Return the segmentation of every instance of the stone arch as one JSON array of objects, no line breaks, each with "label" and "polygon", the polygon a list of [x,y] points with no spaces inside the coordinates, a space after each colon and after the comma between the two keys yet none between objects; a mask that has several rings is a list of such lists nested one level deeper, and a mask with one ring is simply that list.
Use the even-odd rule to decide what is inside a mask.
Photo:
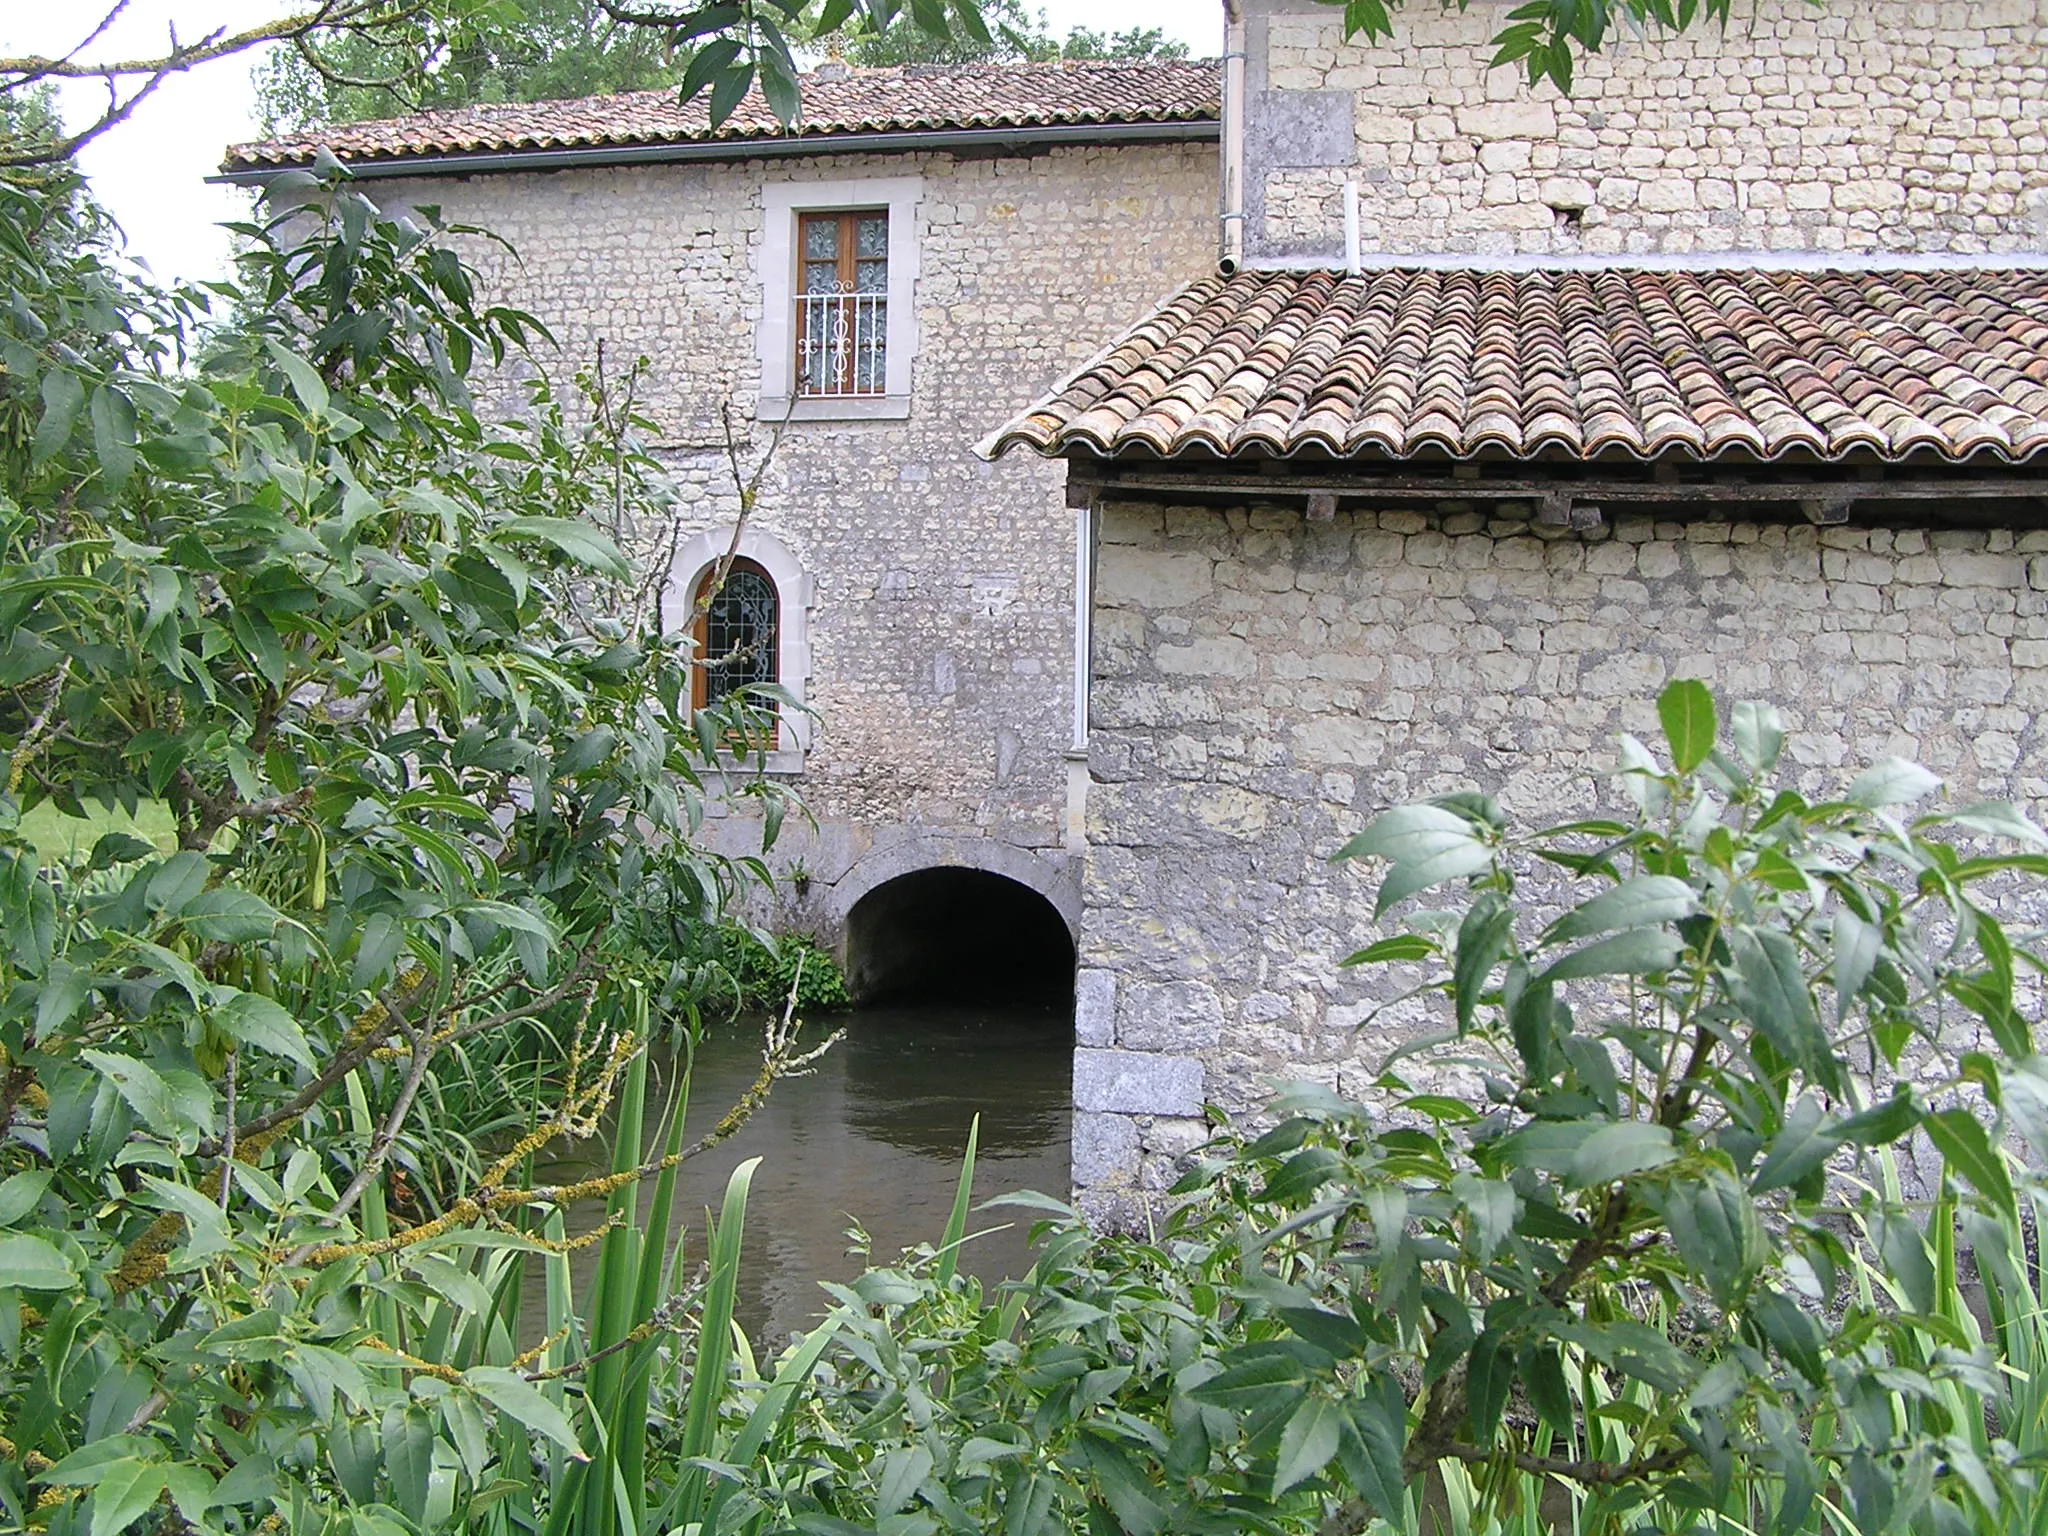
[{"label": "stone arch", "polygon": [[972,869],[1002,876],[1037,892],[1059,913],[1073,939],[1078,943],[1082,911],[1079,862],[1063,851],[1041,853],[988,839],[919,835],[878,846],[857,860],[831,887],[827,914],[832,932],[841,933],[854,905],[880,884],[927,869],[950,867]]},{"label": "stone arch", "polygon": [[[808,700],[811,666],[809,631],[815,588],[812,578],[792,549],[773,534],[748,524],[741,532],[736,554],[760,567],[774,583],[779,601],[777,658],[779,682],[800,704]],[[663,632],[673,632],[689,623],[693,596],[706,573],[733,549],[733,528],[727,525],[703,530],[679,546],[662,589],[660,614]],[[789,710],[783,719],[784,746],[800,751],[809,747],[814,720],[804,710]]]},{"label": "stone arch", "polygon": [[916,994],[965,997],[1030,996],[1071,1004],[1079,913],[1079,884],[1069,863],[987,841],[917,838],[875,852],[855,865],[830,894],[840,953],[856,996],[871,999]]}]

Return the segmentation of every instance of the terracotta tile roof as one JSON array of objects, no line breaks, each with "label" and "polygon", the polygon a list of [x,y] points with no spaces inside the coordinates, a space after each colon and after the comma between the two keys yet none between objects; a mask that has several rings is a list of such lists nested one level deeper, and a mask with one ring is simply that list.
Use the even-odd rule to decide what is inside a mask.
[{"label": "terracotta tile roof", "polygon": [[1828,460],[1864,449],[1887,461],[1926,451],[1953,460],[1980,453],[2011,461],[2048,451],[2048,271],[1518,270],[1250,272],[1195,282],[981,446],[990,455],[1020,444],[1043,452],[1283,454],[1298,450],[1402,458],[1422,453],[1563,458],[1812,454]]},{"label": "terracotta tile roof", "polygon": [[[908,66],[847,70],[843,76],[808,74],[801,81],[803,116],[793,133],[801,138],[927,130],[1215,121],[1220,111],[1220,69],[1214,62],[1172,63],[1075,62],[1039,65]],[[344,160],[383,160],[470,153],[678,143],[713,143],[788,138],[756,87],[723,125],[711,127],[706,96],[678,108],[673,91],[657,90],[565,101],[493,104],[334,127],[295,137],[230,146],[223,166],[227,171],[304,164],[323,146]]]}]

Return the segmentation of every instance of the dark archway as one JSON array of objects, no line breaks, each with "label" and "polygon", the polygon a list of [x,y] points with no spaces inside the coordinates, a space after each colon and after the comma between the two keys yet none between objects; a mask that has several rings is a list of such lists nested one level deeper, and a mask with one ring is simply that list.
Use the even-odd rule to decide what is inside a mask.
[{"label": "dark archway", "polygon": [[1053,904],[1032,888],[1003,876],[972,868],[937,866],[903,875],[875,887],[858,900],[848,915],[846,933],[847,975],[854,995],[860,1002],[913,998],[1071,1004],[1076,952],[1065,922]]}]

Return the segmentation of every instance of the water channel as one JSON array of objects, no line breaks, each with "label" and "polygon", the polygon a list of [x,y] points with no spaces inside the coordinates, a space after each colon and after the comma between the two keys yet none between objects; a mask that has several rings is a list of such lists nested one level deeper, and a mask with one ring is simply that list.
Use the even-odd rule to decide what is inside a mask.
[{"label": "water channel", "polygon": [[[1069,1184],[1071,1011],[1058,1003],[930,1001],[889,1002],[816,1021],[812,1034],[843,1026],[847,1035],[808,1076],[782,1082],[738,1136],[681,1169],[676,1208],[689,1261],[703,1257],[705,1208],[717,1210],[732,1170],[747,1157],[763,1158],[752,1184],[739,1287],[738,1317],[752,1340],[779,1342],[815,1319],[827,1303],[818,1281],[851,1279],[863,1264],[848,1253],[847,1228],[856,1222],[870,1235],[875,1262],[889,1262],[910,1244],[938,1241],[950,1211],[969,1123],[982,1116],[975,1199],[1031,1187],[1064,1198]],[[688,1121],[690,1137],[710,1128],[756,1076],[761,1059],[758,1026],[736,1022],[711,1026],[697,1051]],[[1006,1227],[975,1239],[963,1253],[962,1268],[989,1281],[1023,1272],[1030,1213],[997,1211],[973,1216],[969,1231]],[[596,1140],[541,1172],[549,1181],[605,1171],[610,1151]],[[537,1266],[533,1267],[527,1315],[543,1316]],[[595,1253],[578,1255],[580,1292]],[[594,1205],[575,1214],[586,1227],[603,1215]]]}]

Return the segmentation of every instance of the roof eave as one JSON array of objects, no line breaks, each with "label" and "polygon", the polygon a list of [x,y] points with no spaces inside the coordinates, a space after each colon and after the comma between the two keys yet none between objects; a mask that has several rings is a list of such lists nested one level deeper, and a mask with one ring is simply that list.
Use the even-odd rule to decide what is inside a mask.
[{"label": "roof eave", "polygon": [[[1073,123],[977,129],[944,129],[825,134],[767,139],[718,140],[485,151],[342,161],[357,179],[442,177],[686,162],[725,161],[864,153],[951,152],[1049,147],[1066,144],[1213,142],[1220,138],[1220,124],[1215,118],[1111,123]],[[259,186],[286,172],[307,169],[307,162],[231,167],[207,179],[212,184]]]}]

